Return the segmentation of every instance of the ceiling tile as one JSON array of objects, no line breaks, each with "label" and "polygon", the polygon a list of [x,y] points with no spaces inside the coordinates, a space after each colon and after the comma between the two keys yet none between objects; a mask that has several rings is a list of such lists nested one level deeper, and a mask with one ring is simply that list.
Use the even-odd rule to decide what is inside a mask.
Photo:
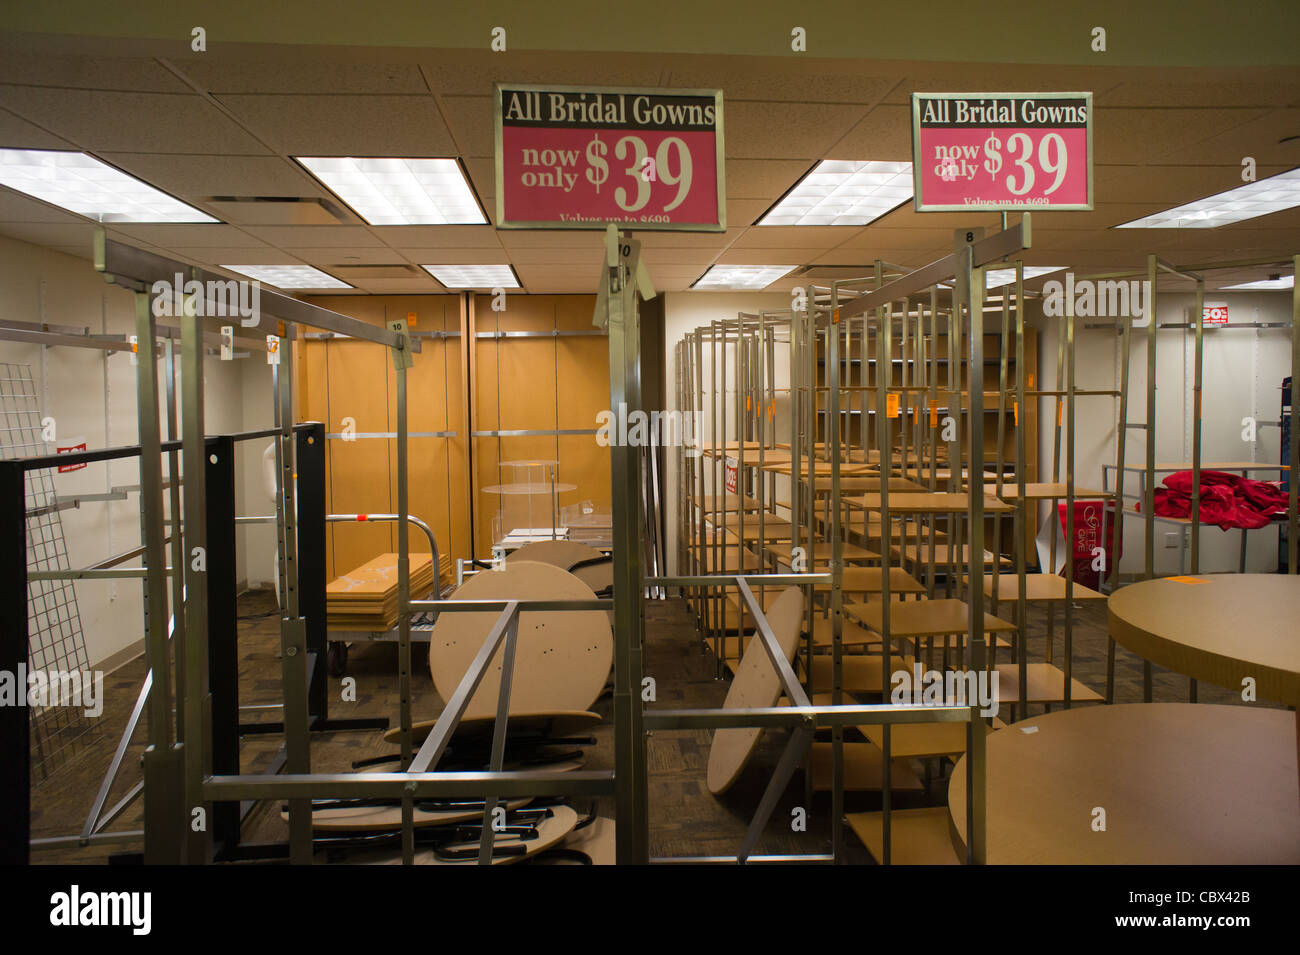
[{"label": "ceiling tile", "polygon": [[255,139],[198,95],[97,91],[17,86],[0,86],[0,100],[20,116],[48,128],[85,149],[105,151],[233,155],[261,155],[269,152]]},{"label": "ceiling tile", "polygon": [[635,237],[641,241],[643,249],[652,248],[725,248],[753,229],[733,226],[722,232],[645,232],[635,233]]},{"label": "ceiling tile", "polygon": [[191,92],[182,81],[153,58],[137,57],[71,56],[6,50],[0,60],[0,83],[99,90],[176,93]]},{"label": "ceiling tile", "polygon": [[81,223],[86,222],[83,217],[14,191],[0,187],[0,222],[48,222]]},{"label": "ceiling tile", "polygon": [[707,267],[718,254],[712,249],[698,249],[642,248],[642,261],[648,265],[663,266],[687,266],[694,267],[698,266]]},{"label": "ceiling tile", "polygon": [[729,199],[726,203],[726,221],[728,225],[735,227],[745,227],[753,225],[766,211],[772,205],[768,200],[738,199]]},{"label": "ceiling tile", "polygon": [[407,158],[448,157],[456,155],[451,138],[431,96],[279,95],[226,94],[217,99],[276,150],[292,156],[391,156]]},{"label": "ceiling tile", "polygon": [[294,246],[284,250],[305,262],[315,266],[389,264],[407,264],[401,255],[393,249],[381,246],[375,247],[326,247],[312,248]]},{"label": "ceiling tile", "polygon": [[376,294],[391,293],[430,292],[443,292],[442,286],[429,277],[413,276],[409,279],[379,279],[369,280],[360,278],[348,281],[356,288]]},{"label": "ceiling tile", "polygon": [[[1231,129],[1265,115],[1262,110],[1198,109],[1110,109],[1096,111],[1094,122],[1094,155],[1105,159],[1109,163],[1153,162],[1164,158],[1182,162],[1188,159],[1188,147],[1205,137],[1208,131]],[[1203,161],[1222,163],[1224,159],[1204,151]]]},{"label": "ceiling tile", "polygon": [[64,150],[76,149],[73,144],[27,121],[7,110],[0,108],[0,147],[9,148]]},{"label": "ceiling tile", "polygon": [[704,89],[721,89],[724,94],[724,123],[730,102],[750,100],[815,103],[870,104],[886,94],[899,79],[861,74],[828,66],[825,61],[811,61],[806,64],[792,64],[787,68],[772,69],[767,63],[759,68],[742,58],[733,63],[730,58],[708,58],[709,62],[695,66],[673,67],[669,73],[668,85],[677,88]]},{"label": "ceiling tile", "polygon": [[437,59],[425,60],[421,65],[432,89],[442,95],[491,95],[495,78],[507,84],[589,85],[596,81],[600,86],[659,87],[665,58],[654,54],[618,53],[577,54],[558,57],[553,52],[513,50],[504,55],[486,50],[486,42],[483,50],[439,51]]},{"label": "ceiling tile", "polygon": [[87,222],[73,223],[6,223],[0,223],[0,233],[38,246],[85,247],[89,252],[93,247],[94,237],[97,227],[94,223]]},{"label": "ceiling tile", "polygon": [[466,156],[492,159],[495,155],[493,98],[489,96],[446,96],[441,98],[440,104],[461,155]]},{"label": "ceiling tile", "polygon": [[728,159],[725,164],[726,190],[729,199],[762,199],[772,204],[813,168],[813,163],[802,160]]},{"label": "ceiling tile", "polygon": [[796,248],[829,249],[854,236],[861,227],[853,226],[808,226],[804,227],[784,226],[756,226],[749,229],[733,244],[731,248]]},{"label": "ceiling tile", "polygon": [[410,225],[406,226],[371,226],[371,231],[389,246],[397,249],[420,248],[478,248],[501,249],[501,244],[495,227],[486,225],[427,226]]},{"label": "ceiling tile", "polygon": [[300,259],[283,251],[260,243],[254,246],[200,247],[167,246],[169,254],[195,261],[211,266],[234,265],[270,265],[303,264]]},{"label": "ceiling tile", "polygon": [[292,161],[272,156],[250,156],[158,155],[147,153],[101,153],[102,159],[168,193],[192,200],[214,196],[277,196],[322,197],[330,195],[318,182]]},{"label": "ceiling tile", "polygon": [[114,231],[129,238],[131,242],[142,241],[158,247],[190,247],[194,248],[231,247],[264,247],[262,241],[231,225],[194,223],[190,224],[122,224],[114,226]]},{"label": "ceiling tile", "polygon": [[[398,250],[405,259],[412,264],[421,265],[453,264],[460,265],[483,264],[507,264],[515,260],[515,256],[498,247],[494,249],[490,248],[435,247],[433,248],[405,248]],[[574,250],[562,250],[566,256],[562,261],[572,262],[575,254]]]},{"label": "ceiling tile", "polygon": [[336,60],[324,62],[299,62],[286,58],[255,60],[204,59],[195,57],[173,64],[199,87],[211,93],[306,94],[423,94],[428,90],[416,64],[340,62]]},{"label": "ceiling tile", "polygon": [[1210,134],[1179,154],[1174,161],[1197,165],[1210,165],[1222,162],[1235,165],[1239,176],[1242,159],[1247,156],[1254,158],[1257,164],[1279,164],[1289,169],[1300,165],[1300,138],[1284,142],[1279,141],[1292,137],[1300,137],[1300,108],[1276,110],[1228,130],[1217,131],[1212,128],[1202,128],[1200,132]]},{"label": "ceiling tile", "polygon": [[1300,101],[1300,85],[1293,70],[1278,73],[1266,81],[1242,81],[1239,75],[1230,70],[1214,71],[1197,69],[1198,78],[1172,82],[1151,77],[1124,83],[1094,97],[1094,105],[1100,110],[1115,107],[1185,107],[1191,105],[1202,107],[1272,107],[1288,105]]},{"label": "ceiling tile", "polygon": [[281,248],[295,247],[308,249],[330,247],[375,247],[383,244],[364,226],[340,226],[248,226],[244,231],[261,239],[271,245]]},{"label": "ceiling tile", "polygon": [[912,150],[910,123],[910,111],[908,107],[892,105],[883,105],[875,108],[860,122],[839,139],[826,154],[826,158],[851,161],[896,161],[911,162]]},{"label": "ceiling tile", "polygon": [[746,101],[729,104],[725,110],[725,130],[726,156],[736,158],[813,160],[822,157],[826,151],[862,118],[866,111],[864,107],[852,105],[804,104]]},{"label": "ceiling tile", "polygon": [[575,249],[604,249],[604,231],[570,229],[550,231],[542,230],[519,230],[503,229],[498,232],[498,238],[507,250],[552,247]]}]

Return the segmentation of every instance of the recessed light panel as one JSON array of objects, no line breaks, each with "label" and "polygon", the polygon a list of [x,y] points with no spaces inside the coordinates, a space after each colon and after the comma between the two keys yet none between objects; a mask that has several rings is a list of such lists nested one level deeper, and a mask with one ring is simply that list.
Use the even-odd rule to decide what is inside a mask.
[{"label": "recessed light panel", "polygon": [[195,208],[88,155],[79,152],[12,149],[0,149],[0,184],[99,222],[108,223],[214,223],[219,221]]},{"label": "recessed light panel", "polygon": [[292,290],[315,289],[349,289],[354,287],[313,267],[305,265],[222,265],[223,268],[282,289]]},{"label": "recessed light panel", "polygon": [[511,266],[507,265],[427,265],[421,266],[445,287],[451,289],[489,289],[500,288],[504,289],[521,288]]},{"label": "recessed light panel", "polygon": [[309,171],[371,225],[450,224],[487,224],[459,163],[453,159],[364,158],[350,157],[294,157]]},{"label": "recessed light panel", "polygon": [[1300,167],[1286,172],[1117,226],[1117,228],[1212,228],[1300,206]]},{"label": "recessed light panel", "polygon": [[762,290],[793,270],[797,266],[783,266],[714,265],[691,287],[695,289],[714,290],[730,289],[735,290]]},{"label": "recessed light panel", "polygon": [[[988,291],[1014,283],[1016,279],[1016,269],[985,269],[985,286]],[[1060,271],[1066,267],[1037,267],[1025,266],[1024,271],[1024,277],[1026,281],[1034,278]]]},{"label": "recessed light panel", "polygon": [[1272,279],[1262,280],[1224,287],[1219,290],[1285,290],[1294,288],[1294,275]]},{"label": "recessed light panel", "polygon": [[910,199],[913,194],[912,165],[908,162],[865,161],[859,162],[823,160],[810,172],[761,219],[758,224],[793,226],[828,225],[860,226],[868,224]]}]

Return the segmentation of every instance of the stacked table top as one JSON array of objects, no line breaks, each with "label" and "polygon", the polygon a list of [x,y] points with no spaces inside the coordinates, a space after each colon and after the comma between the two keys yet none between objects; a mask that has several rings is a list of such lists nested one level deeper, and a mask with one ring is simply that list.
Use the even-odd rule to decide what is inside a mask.
[{"label": "stacked table top", "polygon": [[[329,630],[386,631],[397,624],[397,553],[385,553],[337,578],[327,586],[327,619]],[[430,553],[410,553],[410,592],[413,599],[423,598],[433,589],[435,573]]]}]

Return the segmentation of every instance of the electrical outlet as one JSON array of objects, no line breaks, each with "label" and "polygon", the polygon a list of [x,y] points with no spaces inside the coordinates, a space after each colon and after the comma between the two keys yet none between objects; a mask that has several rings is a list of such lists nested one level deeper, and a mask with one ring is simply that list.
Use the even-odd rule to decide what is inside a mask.
[{"label": "electrical outlet", "polygon": [[1164,536],[1164,545],[1166,549],[1173,549],[1178,547],[1180,534],[1177,532],[1167,532]]}]

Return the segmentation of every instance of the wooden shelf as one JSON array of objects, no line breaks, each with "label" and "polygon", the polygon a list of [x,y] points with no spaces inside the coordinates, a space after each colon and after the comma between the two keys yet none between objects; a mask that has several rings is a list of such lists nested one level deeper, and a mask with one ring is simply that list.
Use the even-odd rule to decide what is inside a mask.
[{"label": "wooden shelf", "polygon": [[[958,568],[968,568],[971,551],[969,543],[958,548],[951,542],[938,542],[933,549],[935,558],[934,562],[936,569],[943,569],[955,563]],[[909,543],[901,548],[897,545],[891,546],[891,558],[895,560],[901,559],[928,569],[931,559],[931,546],[927,540],[919,544]],[[986,549],[983,553],[983,566],[990,569],[996,559],[1003,567],[1010,567],[1013,563],[1006,556],[997,557]]]},{"label": "wooden shelf", "polygon": [[[1064,602],[1066,598],[1066,581],[1064,577],[1050,574],[1026,574],[1026,599],[1030,602]],[[997,598],[1001,601],[1010,602],[1018,600],[1019,592],[1018,578],[1016,574],[999,574]],[[1073,586],[1073,599],[1077,601],[1105,601],[1108,597],[1077,582]],[[994,597],[992,575],[984,577],[984,595],[990,599]],[[962,582],[967,583],[969,578],[963,575]]]},{"label": "wooden shelf", "polygon": [[[881,693],[888,681],[882,684],[881,677],[882,658],[878,652],[865,654],[842,655],[842,690],[851,693]],[[833,687],[833,660],[829,654],[813,656],[812,673],[812,684],[817,690],[830,691]],[[891,655],[891,672],[900,669],[911,671],[916,661],[913,657],[895,653]],[[895,759],[903,757],[904,753],[894,752]]]},{"label": "wooden shelf", "polygon": [[[880,593],[883,587],[884,577],[883,569],[879,567],[845,567],[842,571],[841,584],[843,593]],[[891,592],[897,594],[923,594],[927,588],[901,568],[891,566],[888,578]],[[832,589],[830,584],[818,584],[813,586],[817,593],[829,593]]]},{"label": "wooden shelf", "polygon": [[[890,865],[961,865],[963,860],[958,857],[950,835],[949,813],[946,807],[894,810],[890,813]],[[873,858],[879,861],[883,859],[883,813],[878,812],[848,813],[846,818],[851,828]]]},{"label": "wooden shelf", "polygon": [[[892,725],[890,744],[892,758],[915,759],[938,757],[958,757],[966,753],[966,723],[897,723]],[[878,747],[883,747],[883,728],[877,724],[858,727],[859,731]],[[988,732],[1005,728],[1006,724],[994,717],[992,730],[980,719],[979,724]]]},{"label": "wooden shelf", "polygon": [[[841,545],[841,555],[844,562],[879,561],[880,553],[844,541]],[[791,543],[774,543],[767,546],[767,552],[776,558],[781,564],[790,565],[793,559],[792,552],[795,545]],[[832,555],[832,542],[819,542],[813,545],[809,558],[812,565],[828,563]],[[810,550],[805,546],[805,551]]]},{"label": "wooden shelf", "polygon": [[[847,743],[843,743],[844,790],[849,791],[880,791],[883,773],[883,753],[872,743]],[[832,764],[832,742],[814,742],[811,748],[812,789],[819,792],[831,790]],[[894,758],[892,762],[890,780],[891,792],[921,792],[924,788],[922,782],[904,760]]]},{"label": "wooden shelf", "polygon": [[[1064,701],[1064,672],[1051,663],[1028,663],[1026,703],[1060,703]],[[999,698],[1003,704],[1017,704],[1020,698],[1019,668],[1017,663],[997,664],[995,670],[999,675]],[[1104,701],[1103,697],[1075,678],[1071,678],[1071,703],[1095,703]]]},{"label": "wooden shelf", "polygon": [[[969,626],[969,606],[963,601],[952,598],[914,601],[892,601],[890,611],[891,634],[892,638],[938,636],[949,634],[966,634]],[[877,601],[872,603],[849,603],[844,606],[845,613],[869,628],[879,632],[882,625],[881,603]],[[1015,631],[1014,624],[985,613],[984,620],[986,632]]]},{"label": "wooden shelf", "polygon": [[[1050,483],[1036,482],[1026,484],[1025,499],[1030,500],[1053,500],[1066,498],[1066,483]],[[1110,499],[1113,495],[1104,491],[1075,487],[1075,500],[1097,498]],[[1018,486],[1014,483],[1010,483],[1004,486],[1000,496],[1004,500],[1016,500],[1019,496]]]},{"label": "wooden shelf", "polygon": [[[970,496],[965,493],[926,492],[889,494],[889,507],[891,516],[895,514],[955,514],[967,512],[970,506]],[[881,495],[877,493],[843,498],[845,505],[878,512],[882,509]],[[984,507],[986,515],[1011,512],[1013,507],[993,497],[984,497]]]}]

